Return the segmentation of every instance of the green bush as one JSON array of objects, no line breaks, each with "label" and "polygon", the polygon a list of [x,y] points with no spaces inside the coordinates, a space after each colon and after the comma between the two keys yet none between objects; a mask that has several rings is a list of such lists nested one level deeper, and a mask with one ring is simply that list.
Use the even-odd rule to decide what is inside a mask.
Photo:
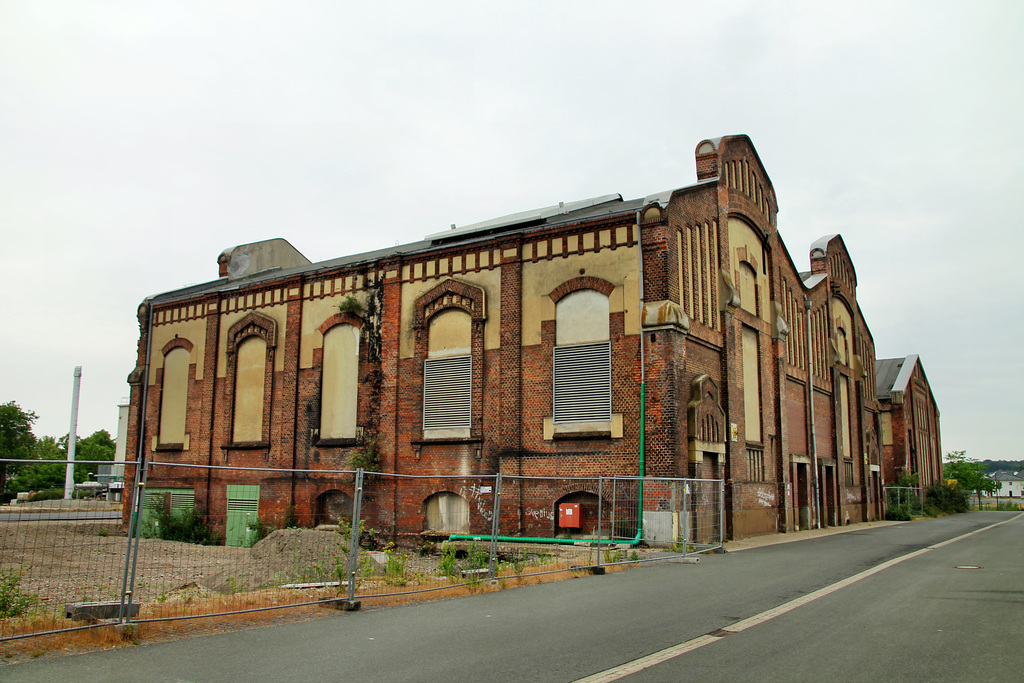
[{"label": "green bush", "polygon": [[950,486],[943,482],[935,482],[928,490],[926,494],[926,511],[933,510],[940,514],[950,514],[967,512],[969,508],[968,492],[961,489],[955,485]]},{"label": "green bush", "polygon": [[219,542],[219,538],[213,531],[202,512],[197,509],[193,508],[186,510],[161,511],[156,517],[152,535],[163,540],[174,541],[204,545],[215,545]]},{"label": "green bush", "polygon": [[892,505],[887,507],[885,518],[890,521],[910,521],[912,518],[912,509],[910,503],[905,503],[901,505]]}]

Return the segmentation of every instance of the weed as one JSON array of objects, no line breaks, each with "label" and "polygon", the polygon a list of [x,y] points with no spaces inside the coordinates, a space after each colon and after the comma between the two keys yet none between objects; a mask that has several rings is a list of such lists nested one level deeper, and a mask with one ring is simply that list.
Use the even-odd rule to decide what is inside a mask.
[{"label": "weed", "polygon": [[268,536],[272,532],[277,528],[267,524],[261,519],[257,518],[255,520],[248,523],[246,528],[245,543],[245,547],[251,547]]},{"label": "weed", "polygon": [[442,556],[438,566],[439,571],[445,576],[454,581],[456,579],[458,572],[456,550],[455,546],[451,543],[445,542],[442,547]]},{"label": "weed", "polygon": [[389,543],[385,550],[385,583],[389,585],[404,586],[408,584],[408,578],[406,572],[407,555],[399,555],[396,551],[394,543]]},{"label": "weed", "polygon": [[357,469],[362,469],[365,471],[376,472],[380,471],[381,464],[380,461],[381,457],[378,447],[378,438],[374,436],[365,439],[364,444],[351,455],[350,466]]},{"label": "weed", "polygon": [[361,315],[363,311],[363,306],[353,295],[346,296],[339,304],[338,307],[339,312],[344,313],[351,313]]},{"label": "weed", "polygon": [[0,618],[11,618],[25,615],[32,607],[38,603],[38,598],[36,594],[23,592],[20,585],[25,571],[21,568],[11,568],[9,569],[0,569]]},{"label": "weed", "polygon": [[625,554],[623,550],[616,548],[607,548],[604,552],[604,561],[609,564],[622,562],[625,558]]},{"label": "weed", "polygon": [[164,540],[191,543],[201,545],[216,545],[219,539],[201,511],[193,508],[183,510],[161,511],[157,516],[152,527],[152,535]]},{"label": "weed", "polygon": [[109,529],[104,526],[99,528],[98,533],[99,537],[108,537],[109,535]]}]

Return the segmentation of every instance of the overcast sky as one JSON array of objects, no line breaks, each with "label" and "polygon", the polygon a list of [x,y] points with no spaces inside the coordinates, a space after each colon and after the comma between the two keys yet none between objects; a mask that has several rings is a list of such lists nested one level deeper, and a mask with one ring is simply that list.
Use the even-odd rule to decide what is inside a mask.
[{"label": "overcast sky", "polygon": [[217,254],[237,244],[283,236],[313,262],[416,240],[447,228],[564,201],[617,193],[630,199],[695,182],[693,150],[702,138],[748,133],[773,181],[779,205],[779,228],[798,268],[808,269],[808,245],[823,234],[841,233],[858,270],[858,298],[881,358],[920,354],[940,409],[943,451],[965,450],[974,458],[1018,459],[1024,383],[1020,212],[1024,2],[522,2],[61,2],[1,0],[0,5],[0,321],[0,402],[14,401],[38,414],[37,436],[68,433],[74,366],[83,365],[79,434],[116,430],[117,408],[136,360],[138,305],[146,296],[217,278]]}]

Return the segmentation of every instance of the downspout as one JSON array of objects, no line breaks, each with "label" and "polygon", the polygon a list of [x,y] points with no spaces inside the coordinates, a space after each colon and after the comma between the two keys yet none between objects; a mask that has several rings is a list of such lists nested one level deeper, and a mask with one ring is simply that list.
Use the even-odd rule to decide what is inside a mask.
[{"label": "downspout", "polygon": [[813,369],[813,362],[811,324],[811,300],[805,295],[804,304],[806,312],[806,325],[808,369],[808,405],[810,425],[810,437],[809,450],[812,457],[813,477],[815,500],[816,522],[816,528],[821,529],[820,496],[818,474],[818,462],[816,446],[814,406]]},{"label": "downspout", "polygon": [[645,382],[646,373],[644,333],[643,327],[644,307],[644,270],[642,250],[642,233],[640,220],[641,212],[637,209],[635,216],[637,235],[638,257],[638,283],[640,326],[639,342],[640,350],[640,423],[639,446],[639,484],[637,532],[634,542],[638,542],[642,539],[643,535],[644,485],[643,479],[646,475],[645,454],[645,425],[646,421]]}]

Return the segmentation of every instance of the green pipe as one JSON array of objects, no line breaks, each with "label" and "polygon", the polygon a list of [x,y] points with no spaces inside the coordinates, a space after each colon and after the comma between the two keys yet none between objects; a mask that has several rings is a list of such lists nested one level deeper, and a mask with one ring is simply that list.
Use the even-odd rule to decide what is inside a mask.
[{"label": "green pipe", "polygon": [[[605,543],[619,545],[627,545],[631,546],[638,543],[639,539],[617,543],[613,541],[591,540],[579,540],[523,537],[496,536],[492,539],[498,542],[513,543],[527,543],[561,545],[589,545]],[[448,541],[491,541],[493,536],[485,535],[475,535],[453,534],[448,537]]]}]

